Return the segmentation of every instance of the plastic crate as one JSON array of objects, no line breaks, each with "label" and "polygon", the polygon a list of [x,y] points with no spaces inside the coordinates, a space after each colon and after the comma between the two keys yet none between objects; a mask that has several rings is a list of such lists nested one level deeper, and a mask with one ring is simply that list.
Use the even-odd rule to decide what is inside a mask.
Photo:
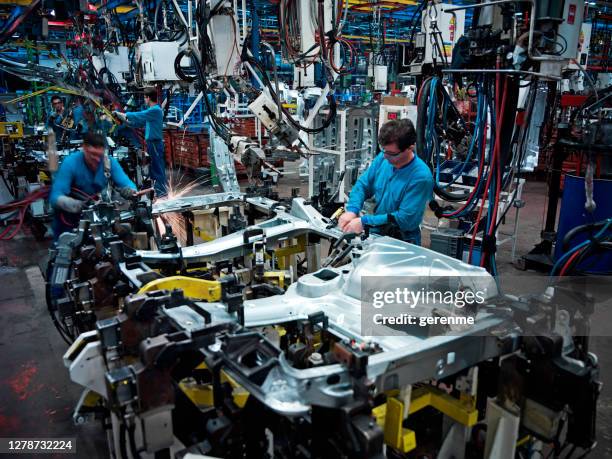
[{"label": "plastic crate", "polygon": [[[461,183],[464,185],[474,186],[477,180],[478,166],[479,165],[475,162],[468,164],[464,168],[461,179]],[[463,167],[463,164],[460,166]]]},{"label": "plastic crate", "polygon": [[456,229],[444,228],[446,229],[439,229],[431,233],[430,238],[430,249],[457,259],[461,260],[463,256],[464,236],[464,230]]},{"label": "plastic crate", "polygon": [[448,183],[452,182],[454,178],[456,173],[460,170],[463,164],[462,162],[451,160],[446,160],[440,165],[439,176],[439,181],[443,183]]}]

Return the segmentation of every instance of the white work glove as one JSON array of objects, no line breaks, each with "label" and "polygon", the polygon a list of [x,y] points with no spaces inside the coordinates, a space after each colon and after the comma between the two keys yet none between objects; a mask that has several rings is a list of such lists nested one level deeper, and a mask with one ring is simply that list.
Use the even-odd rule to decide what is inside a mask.
[{"label": "white work glove", "polygon": [[69,197],[64,195],[65,196],[60,196],[57,200],[56,206],[61,209],[69,213],[77,214],[81,212],[86,202],[80,200]]},{"label": "white work glove", "polygon": [[113,111],[113,115],[117,118],[121,120],[122,122],[126,122],[127,120],[127,118],[126,114],[118,111]]}]

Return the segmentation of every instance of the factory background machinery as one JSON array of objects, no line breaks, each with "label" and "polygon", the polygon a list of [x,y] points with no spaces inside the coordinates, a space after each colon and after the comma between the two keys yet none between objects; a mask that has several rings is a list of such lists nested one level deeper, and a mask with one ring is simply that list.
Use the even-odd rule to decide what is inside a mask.
[{"label": "factory background machinery", "polygon": [[[3,340],[8,368],[20,368],[2,387],[17,403],[0,409],[0,437],[15,438],[7,448],[34,453],[33,437],[73,438],[78,457],[147,458],[553,458],[612,457],[610,397],[606,391],[611,355],[597,347],[597,337],[609,338],[612,213],[610,38],[612,7],[608,1],[548,0],[435,1],[384,0],[106,0],[102,1],[0,0],[0,265],[1,304],[6,303]],[[338,224],[352,188],[379,153],[378,131],[386,121],[410,118],[416,130],[415,152],[431,171],[433,191],[422,226],[423,247],[399,240],[397,224],[365,228],[361,234],[342,232]],[[87,199],[76,228],[50,241],[53,208],[47,200],[58,169],[67,156],[79,150],[86,132],[103,133],[106,156],[115,158],[140,191],[128,198],[110,187]],[[144,88],[156,88],[162,112],[168,195],[154,194],[145,130],[125,122],[122,114],[142,107]],[[44,302],[44,316],[20,310],[9,279],[22,279]],[[64,400],[64,423],[57,427],[15,411],[35,393],[49,421],[56,415],[55,398]],[[397,310],[377,303],[386,289],[424,295]],[[31,348],[39,327],[53,328],[53,346]],[[21,269],[30,253],[41,254],[36,273]],[[47,376],[34,386],[38,363],[44,354]],[[52,392],[54,378],[70,380],[70,389]],[[468,293],[483,301],[464,303]]]}]

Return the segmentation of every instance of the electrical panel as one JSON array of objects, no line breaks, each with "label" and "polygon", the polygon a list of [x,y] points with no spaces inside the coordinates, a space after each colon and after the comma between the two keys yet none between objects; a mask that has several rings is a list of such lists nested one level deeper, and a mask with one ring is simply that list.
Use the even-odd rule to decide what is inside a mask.
[{"label": "electrical panel", "polygon": [[102,56],[93,56],[92,59],[94,67],[98,72],[104,68],[105,68],[113,75],[117,82],[121,84],[126,83],[125,76],[130,74],[130,70],[129,49],[124,46],[119,46],[113,51],[105,51]]},{"label": "electrical panel", "polygon": [[381,104],[379,110],[379,129],[381,125],[388,121],[400,119],[410,119],[415,127],[416,125],[417,111],[415,105],[391,105]]},{"label": "electrical panel", "polygon": [[[237,22],[234,15],[224,14],[217,14],[211,17],[208,27],[208,33],[212,40],[212,45],[214,52],[216,66],[208,69],[216,76],[232,76],[239,73],[239,67],[241,51],[241,39]],[[230,2],[224,2],[228,8],[232,6]],[[214,6],[220,10],[223,6]]]},{"label": "electrical panel", "polygon": [[[582,23],[581,30],[578,42],[576,60],[585,68],[587,67],[590,50],[591,35],[592,29],[592,23]],[[571,69],[577,70],[580,68],[573,62],[568,63],[568,68]]]},{"label": "electrical panel", "polygon": [[147,42],[139,45],[136,54],[137,59],[140,63],[140,67],[142,74],[143,82],[176,81],[180,80],[176,74],[174,68],[174,62],[179,51],[179,44],[176,42]]},{"label": "electrical panel", "polygon": [[257,99],[254,100],[248,107],[259,119],[267,130],[274,131],[278,130],[279,120],[278,107],[270,97],[264,92],[262,92]]},{"label": "electrical panel", "polygon": [[447,4],[430,4],[422,14],[421,33],[415,34],[415,56],[414,60],[411,64],[409,73],[414,74],[419,74],[423,65],[428,64],[432,64],[435,60],[437,64],[446,63],[450,64],[452,57],[452,53],[454,46],[460,37],[464,34],[465,22],[465,10],[457,10],[450,13],[444,10],[453,8],[453,5]]},{"label": "electrical panel", "polygon": [[387,78],[388,70],[387,66],[383,65],[374,65],[373,74],[374,72],[374,91],[386,91],[388,84]]},{"label": "electrical panel", "polygon": [[294,73],[293,88],[309,88],[315,86],[315,67],[311,66],[307,68],[297,67],[297,65],[294,69]]},{"label": "electrical panel", "polygon": [[580,37],[584,30],[582,27],[585,8],[585,4],[584,0],[573,0],[565,2],[563,21],[558,27],[557,32],[557,41],[563,51],[559,56],[569,59],[579,59]]},{"label": "electrical panel", "polygon": [[451,13],[444,12],[445,9],[453,8],[453,5],[447,4],[438,4],[429,6],[422,16],[422,29],[427,35],[425,42],[425,50],[424,63],[432,63],[434,55],[434,44],[432,44],[431,33],[437,29],[441,33],[442,43],[440,45],[443,49],[435,51],[438,55],[436,59],[439,62],[444,62],[444,56],[439,56],[441,50],[450,64],[453,48],[459,37],[464,34],[465,14],[465,10],[458,10]]}]

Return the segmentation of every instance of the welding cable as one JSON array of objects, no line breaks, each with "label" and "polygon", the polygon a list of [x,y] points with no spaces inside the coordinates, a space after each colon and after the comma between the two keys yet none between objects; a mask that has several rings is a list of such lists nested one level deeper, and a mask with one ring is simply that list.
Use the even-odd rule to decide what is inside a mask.
[{"label": "welding cable", "polygon": [[22,199],[17,201],[17,200],[6,204],[0,205],[0,213],[4,213],[27,205],[35,200],[46,197],[50,189],[49,185],[39,189],[32,192]]},{"label": "welding cable", "polygon": [[603,220],[601,221],[577,226],[568,231],[563,238],[562,243],[562,250],[567,251],[572,240],[577,234],[584,232],[591,232],[591,233],[595,230],[602,228],[607,224],[607,220]]},{"label": "welding cable", "polygon": [[22,227],[25,215],[25,208],[19,209],[19,220],[17,224],[15,224],[15,228],[13,232],[9,234],[9,230],[11,229],[11,226],[7,226],[7,227],[0,235],[0,240],[10,240],[14,238],[18,234]]},{"label": "welding cable", "polygon": [[488,168],[486,169],[485,159],[486,151],[486,138],[488,126],[486,116],[487,104],[487,98],[485,98],[483,104],[483,111],[484,115],[483,120],[483,125],[479,148],[480,153],[479,156],[478,170],[475,183],[465,203],[460,208],[448,213],[442,213],[440,217],[449,218],[458,218],[469,213],[477,203],[482,190],[482,185],[485,179],[488,175]]},{"label": "welding cable", "polygon": [[[518,156],[515,162],[516,174],[515,190],[518,190],[520,183],[521,174],[520,173],[525,151],[525,142],[528,136],[532,113],[536,98],[536,90],[534,89],[530,91],[530,98],[525,111],[526,115],[521,132],[521,137],[516,147],[516,151],[518,152]],[[497,221],[494,231],[497,231],[499,227],[512,206],[508,205],[505,209],[504,212]],[[536,84],[532,87],[537,89],[537,80],[534,80]]]},{"label": "welding cable", "polygon": [[47,271],[47,281],[45,284],[45,294],[48,312],[55,327],[63,340],[70,346],[74,341],[74,339],[68,331],[63,328],[55,314],[53,296],[51,290],[51,285],[48,281],[51,273],[49,271],[52,265],[52,260],[49,260]]},{"label": "welding cable", "polygon": [[[5,204],[0,206],[0,214],[11,212],[19,212],[19,218],[12,233],[9,233],[12,225],[8,225],[0,234],[0,240],[11,240],[19,233],[23,226],[23,225],[27,211],[32,203],[39,200],[48,198],[51,189],[49,186],[45,186],[32,192],[21,200]],[[97,198],[88,194],[74,187],[70,190],[75,194],[79,195],[87,201],[93,201]]]},{"label": "welding cable", "polygon": [[[209,92],[205,73],[198,57],[191,48],[186,48],[184,53],[181,57],[185,56],[190,57],[197,76],[197,80],[201,87],[204,94],[203,98],[207,113],[211,126],[217,135],[219,135],[224,141],[229,142],[231,135],[231,131],[216,115],[210,104],[208,97]],[[180,63],[180,59],[175,59],[175,66],[177,61]]]},{"label": "welding cable", "polygon": [[428,2],[428,0],[424,0],[420,2],[420,3],[414,11],[407,26],[410,31],[410,35],[408,41],[409,44],[413,44],[414,34],[417,26],[416,21],[417,21],[417,17],[420,18],[424,9]]},{"label": "welding cable", "polygon": [[605,255],[604,251],[612,251],[612,240],[601,240],[596,243],[591,244],[584,248],[578,256],[566,269],[566,275],[576,270],[577,274],[581,274],[612,275],[612,270],[604,271],[588,271],[588,265],[579,270],[577,268],[582,265],[584,261],[588,259],[591,264],[600,261],[601,257]]},{"label": "welding cable", "polygon": [[[509,174],[504,178],[504,169],[501,156],[502,148],[502,142],[501,137],[502,127],[507,115],[505,106],[506,98],[510,84],[509,78],[504,76],[500,81],[503,87],[503,97],[500,106],[499,105],[500,111],[499,129],[497,129],[497,136],[496,143],[499,149],[498,154],[495,181],[495,195],[494,206],[492,210],[492,215],[488,227],[488,234],[490,238],[493,238],[501,220],[501,218],[498,219],[499,205],[501,198],[501,190],[506,188],[508,184],[507,178],[511,175]],[[522,153],[520,157],[519,161],[522,160]],[[520,167],[520,161],[519,163],[517,167]],[[491,210],[490,205],[488,210]]]},{"label": "welding cable", "polygon": [[[492,212],[492,222],[494,222],[497,214],[497,203],[499,199],[501,187],[500,169],[501,167],[501,127],[503,124],[503,120],[505,113],[505,107],[507,96],[508,84],[504,85],[503,94],[501,101],[496,101],[496,106],[499,110],[496,120],[496,126],[497,126],[491,162],[491,168],[488,175],[484,193],[478,214],[470,246],[469,263],[471,263],[472,252],[474,247],[476,234],[477,234],[483,209],[489,193],[493,198],[493,200],[489,199],[489,204],[487,212],[488,218]],[[485,239],[492,237],[491,231],[494,225],[490,225],[483,234],[483,240],[480,266],[484,267],[486,260],[486,248]],[[494,174],[496,174],[495,194],[490,187]],[[498,78],[496,86],[496,94],[499,94],[499,85],[502,80]]]},{"label": "welding cable", "polygon": [[[172,34],[170,35],[165,33],[164,29],[160,30],[160,19],[163,21],[163,14],[161,18],[160,17],[161,6],[168,7],[167,2],[162,0],[157,2],[154,12],[153,21],[153,31],[157,41],[170,42],[178,41],[180,37],[183,39],[180,45],[184,44],[188,38],[188,34],[186,32],[185,27],[182,27],[178,30],[174,30],[168,27],[167,30]],[[170,2],[170,4],[172,15],[177,15],[174,2]],[[162,33],[163,31],[166,36],[164,39]],[[163,13],[168,14],[167,10]],[[182,22],[180,26],[183,26]]]},{"label": "welding cable", "polygon": [[[439,139],[441,135],[438,130],[444,130],[448,123],[448,115],[450,110],[459,123],[465,127],[466,125],[439,78],[431,77],[424,81],[419,92],[417,103],[416,149],[418,156],[428,164],[434,175],[434,192],[446,201],[453,202],[460,202],[465,200],[468,193],[464,191],[457,193],[447,191],[448,186],[440,186],[439,182],[440,160],[441,153]],[[439,128],[438,115],[442,123]],[[468,164],[464,163],[463,171]]]},{"label": "welding cable", "polygon": [[133,423],[129,425],[127,429],[130,449],[130,452],[133,459],[139,459],[142,457],[141,456],[136,446],[135,435],[135,430],[136,426]]},{"label": "welding cable", "polygon": [[28,6],[23,13],[13,20],[6,25],[0,33],[0,45],[4,44],[12,35],[14,32],[20,25],[40,4],[40,0],[33,0]]},{"label": "welding cable", "polygon": [[[337,104],[333,92],[333,87],[327,97],[329,106],[329,110],[328,115],[319,128],[310,128],[300,125],[287,110],[286,108],[281,106],[286,119],[292,125],[297,129],[309,133],[317,133],[321,132],[329,126],[334,120],[336,116]],[[279,95],[277,95],[271,82],[268,76],[259,63],[252,56],[248,55],[245,58],[249,64],[250,64],[261,73],[263,83],[267,87],[272,98],[277,105],[279,100]]]},{"label": "welding cable", "polygon": [[584,259],[589,258],[595,255],[600,255],[603,253],[592,253],[593,249],[596,248],[608,250],[612,249],[612,244],[609,240],[612,236],[612,234],[606,235],[605,227],[610,223],[605,220],[592,224],[580,226],[567,233],[563,240],[563,249],[566,250],[568,244],[578,232],[589,231],[599,228],[605,228],[595,236],[591,235],[588,241],[584,241],[589,243],[572,254],[562,268],[559,275],[562,276],[571,271],[576,267],[580,265]]},{"label": "welding cable", "polygon": [[209,91],[207,84],[207,80],[201,63],[197,55],[191,48],[187,48],[185,56],[189,56],[196,72],[198,82],[200,85],[204,94],[204,103],[207,110],[208,118],[213,129],[225,142],[229,142],[232,133],[225,123],[218,118],[210,104],[208,97]]},{"label": "welding cable", "polygon": [[461,178],[474,153],[476,143],[480,135],[480,132],[482,128],[481,117],[481,108],[482,103],[481,98],[482,97],[479,93],[477,107],[477,114],[476,121],[474,125],[474,130],[471,137],[470,141],[470,145],[468,149],[468,153],[461,167],[457,172],[453,172],[454,178],[449,182],[440,187],[442,189],[448,188],[457,182],[458,179]]},{"label": "welding cable", "polygon": [[496,220],[498,211],[498,205],[501,195],[502,175],[501,152],[501,135],[503,123],[506,114],[505,109],[508,82],[504,79],[504,92],[500,107],[500,112],[498,125],[498,129],[496,129],[496,145],[498,149],[497,161],[495,170],[496,174],[495,179],[495,200],[493,210],[492,221],[488,229],[489,235],[492,235]]},{"label": "welding cable", "polygon": [[[0,240],[12,240],[22,229],[26,213],[30,205],[37,200],[47,198],[50,188],[47,186],[28,194],[25,198],[19,201],[14,201],[10,203],[0,206],[0,213],[14,212],[17,211],[19,216],[18,221],[13,225],[8,225],[0,234]],[[12,232],[9,231],[15,226]]]},{"label": "welding cable", "polygon": [[[576,252],[594,242],[590,239],[589,239],[582,242],[563,254],[557,261],[553,266],[549,275],[552,277],[559,268],[559,267],[564,265],[567,260]],[[603,227],[592,239],[595,241],[599,241],[603,239],[608,229],[612,224],[612,218],[603,221],[605,222]]]},{"label": "welding cable", "polygon": [[174,61],[174,69],[176,74],[180,79],[190,83],[196,81],[197,77],[196,75],[190,75],[186,74],[184,69],[181,65],[181,60],[182,62],[183,57],[190,56],[186,49],[179,52]]},{"label": "welding cable", "polygon": [[[346,74],[351,72],[355,69],[356,59],[356,51],[353,45],[347,40],[343,38],[338,38],[334,44],[333,42],[329,47],[329,56],[328,58],[331,66],[334,71],[339,74]],[[334,64],[334,49],[335,43],[339,44],[341,50],[344,50],[344,55],[349,54],[348,62],[343,64],[341,67],[337,68]]]},{"label": "welding cable", "polygon": [[425,103],[429,96],[429,92],[431,88],[431,81],[434,77],[427,77],[422,83],[417,96],[417,114],[416,137],[416,149],[419,156],[428,163],[428,159],[425,155],[426,121],[428,118],[428,113],[427,109],[428,107]]},{"label": "welding cable", "polygon": [[[496,162],[496,158],[498,153],[497,133],[495,136],[491,134],[490,139],[491,142],[489,148],[490,155],[489,166],[489,171],[487,175],[486,181],[480,207],[477,216],[472,235],[468,257],[468,263],[471,263],[473,254],[473,250],[475,246],[475,240],[481,220],[483,210],[490,188]],[[499,131],[496,128],[498,121],[493,106],[490,107],[492,128],[491,133]],[[481,265],[484,261],[484,253],[481,251]],[[495,101],[495,107],[497,107],[497,101]],[[490,209],[491,202],[489,206]]]},{"label": "welding cable", "polygon": [[574,252],[569,258],[565,264],[562,268],[559,274],[559,276],[564,276],[566,273],[568,269],[577,258],[586,251],[588,250],[588,246],[586,246],[581,249]]}]

